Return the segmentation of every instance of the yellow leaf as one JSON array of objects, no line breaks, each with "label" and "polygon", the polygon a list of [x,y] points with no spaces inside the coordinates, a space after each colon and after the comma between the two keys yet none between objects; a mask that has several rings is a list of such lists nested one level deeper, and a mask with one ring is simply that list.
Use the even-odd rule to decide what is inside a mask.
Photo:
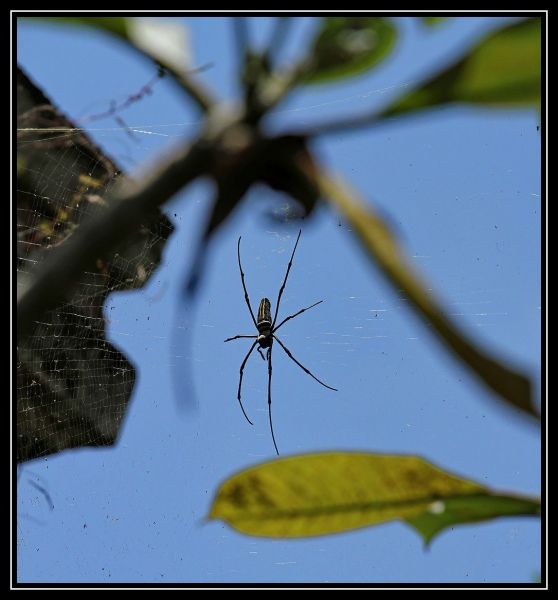
[{"label": "yellow leaf", "polygon": [[[515,511],[509,506],[517,497],[495,496],[481,485],[446,472],[419,457],[362,453],[336,453],[332,452],[291,457],[256,466],[234,475],[221,486],[214,501],[209,518],[224,520],[239,531],[258,536],[283,537],[302,537],[334,533],[376,524],[396,519],[408,520],[427,540],[444,527],[460,522],[481,520],[498,516],[497,506],[492,502],[492,498],[506,499],[508,503],[502,514],[536,514],[540,503],[536,500],[522,498]],[[468,501],[473,510],[449,511],[450,519],[445,513],[446,503],[450,506],[457,501],[466,507]]]},{"label": "yellow leaf", "polygon": [[289,538],[322,535],[364,527],[392,520],[403,520],[421,534],[426,543],[446,527],[485,520],[501,516],[538,516],[540,512],[540,499],[495,493],[476,483],[444,471],[419,457],[362,453],[329,453],[289,457],[253,467],[231,477],[219,489],[210,513],[210,518],[222,519],[241,532],[257,536]]}]

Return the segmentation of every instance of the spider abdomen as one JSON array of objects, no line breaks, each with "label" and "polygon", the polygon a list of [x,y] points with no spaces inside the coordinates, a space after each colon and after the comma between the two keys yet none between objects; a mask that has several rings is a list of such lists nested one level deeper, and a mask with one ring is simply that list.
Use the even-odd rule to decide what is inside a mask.
[{"label": "spider abdomen", "polygon": [[272,339],[271,334],[272,327],[271,306],[269,299],[263,298],[260,302],[258,311],[257,326],[259,334],[258,341],[261,347],[270,347]]},{"label": "spider abdomen", "polygon": [[262,332],[262,328],[271,329],[272,320],[271,315],[271,304],[268,298],[264,298],[260,301],[259,310],[258,308],[257,327],[261,334]]}]

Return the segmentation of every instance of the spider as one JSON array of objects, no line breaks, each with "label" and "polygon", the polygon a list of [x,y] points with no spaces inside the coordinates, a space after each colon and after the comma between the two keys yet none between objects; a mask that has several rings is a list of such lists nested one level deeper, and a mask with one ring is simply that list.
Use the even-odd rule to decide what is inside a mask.
[{"label": "spider", "polygon": [[[240,248],[241,236],[238,240],[237,249],[238,264],[246,303],[255,326],[258,331],[258,335],[237,335],[223,340],[227,342],[242,338],[250,338],[255,340],[241,364],[237,397],[242,411],[247,421],[252,425],[252,421],[248,417],[244,409],[241,399],[241,390],[244,368],[255,347],[264,361],[267,359],[268,365],[268,409],[270,428],[275,451],[279,455],[273,428],[271,410],[272,349],[274,339],[279,344],[288,356],[292,360],[303,370],[315,380],[323,386],[334,391],[338,390],[326,384],[315,376],[293,356],[289,350],[276,335],[277,330],[288,321],[323,302],[321,300],[285,318],[276,326],[280,303],[302,230],[299,230],[295,245],[287,268],[285,277],[279,292],[273,321],[271,317],[271,304],[268,298],[264,298],[260,301],[257,319],[254,314],[250,302],[245,282],[245,276],[242,268],[240,256]],[[267,349],[266,358],[261,349]]]}]

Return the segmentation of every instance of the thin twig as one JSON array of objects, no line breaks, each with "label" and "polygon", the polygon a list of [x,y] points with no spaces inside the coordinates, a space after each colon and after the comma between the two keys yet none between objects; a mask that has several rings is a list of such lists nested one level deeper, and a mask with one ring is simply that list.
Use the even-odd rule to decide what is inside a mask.
[{"label": "thin twig", "polygon": [[188,98],[194,101],[194,102],[203,113],[207,112],[214,106],[215,101],[211,94],[200,81],[195,78],[194,73],[205,68],[203,67],[187,71],[180,70],[169,64],[161,62],[137,45],[131,44],[134,49],[171,75],[171,79],[175,82],[182,91],[186,92]]},{"label": "thin twig", "polygon": [[[160,80],[164,78],[166,74],[170,72],[168,68],[160,67],[157,74],[154,76],[136,92],[131,94],[123,101],[119,103],[115,101],[111,101],[110,106],[107,110],[87,116],[76,121],[81,125],[87,124],[99,120],[114,116],[119,112],[126,110],[133,104],[140,101],[146,96],[152,94],[155,86]],[[188,75],[191,79],[192,74],[201,72],[209,68],[212,65],[209,63],[188,71]],[[204,97],[202,101],[203,106],[207,102],[207,108],[211,106],[209,99]],[[171,78],[176,76],[171,74]],[[189,79],[191,86],[192,81]]]}]

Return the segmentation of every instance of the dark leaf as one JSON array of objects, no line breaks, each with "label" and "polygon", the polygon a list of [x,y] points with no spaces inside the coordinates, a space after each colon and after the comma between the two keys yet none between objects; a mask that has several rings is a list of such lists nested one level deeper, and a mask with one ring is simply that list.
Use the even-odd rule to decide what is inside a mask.
[{"label": "dark leaf", "polygon": [[[119,350],[106,339],[104,301],[110,292],[143,287],[158,264],[167,238],[172,233],[172,225],[158,210],[112,255],[98,258],[95,268],[84,271],[76,282],[68,300],[41,318],[30,335],[18,341],[17,380],[17,461],[21,462],[74,447],[108,445],[115,442],[135,380],[135,368]],[[18,70],[17,90],[18,120],[18,157],[17,214],[18,218],[17,271],[18,287],[24,287],[32,277],[35,265],[42,263],[55,246],[62,245],[87,220],[106,208],[104,197],[120,176],[118,167],[60,112],[22,72]]]}]

